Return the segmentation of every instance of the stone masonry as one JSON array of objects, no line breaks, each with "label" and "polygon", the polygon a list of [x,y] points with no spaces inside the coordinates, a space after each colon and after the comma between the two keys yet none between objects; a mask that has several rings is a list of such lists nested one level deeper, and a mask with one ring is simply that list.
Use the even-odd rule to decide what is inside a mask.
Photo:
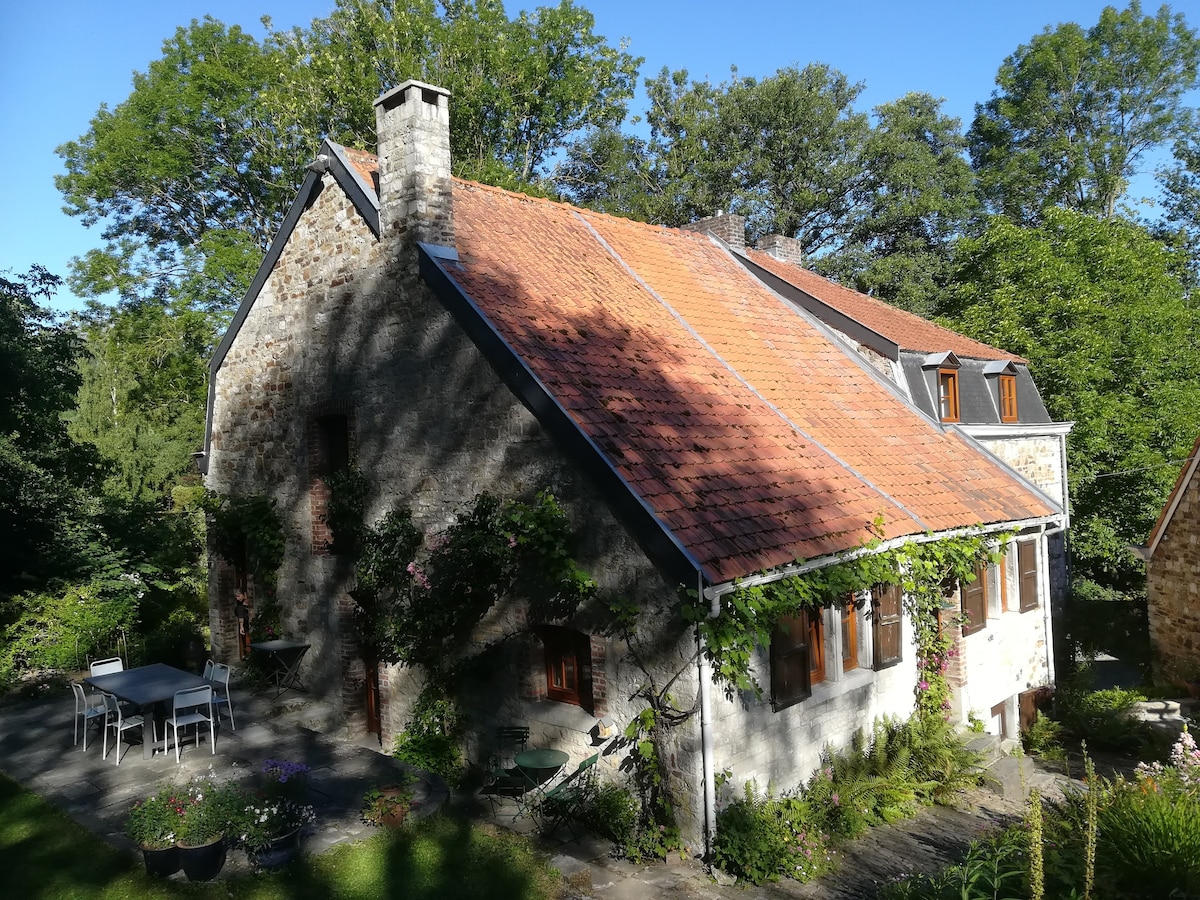
[{"label": "stone masonry", "polygon": [[1162,680],[1200,680],[1200,527],[1200,477],[1194,477],[1182,489],[1180,501],[1163,534],[1152,558],[1147,565],[1147,594],[1149,627],[1155,677]]}]

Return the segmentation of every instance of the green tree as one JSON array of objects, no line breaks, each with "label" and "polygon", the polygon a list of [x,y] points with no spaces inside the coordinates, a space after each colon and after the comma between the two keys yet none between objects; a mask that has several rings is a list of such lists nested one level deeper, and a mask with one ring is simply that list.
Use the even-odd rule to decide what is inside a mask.
[{"label": "green tree", "polygon": [[802,69],[786,68],[762,80],[732,74],[731,80],[718,86],[689,80],[687,72],[663,70],[648,82],[650,140],[645,142],[609,130],[593,133],[573,145],[555,180],[560,190],[574,200],[602,209],[676,227],[723,209],[746,216],[750,239],[775,232],[798,238],[808,253],[840,246],[850,236],[864,184],[861,149],[870,131],[868,118],[852,109],[863,86],[824,64],[810,64]]},{"label": "green tree", "polygon": [[1186,301],[1170,252],[1139,226],[1117,217],[1105,220],[1070,210],[1048,209],[1040,227],[1023,227],[995,217],[980,237],[960,241],[958,269],[941,311],[958,330],[1026,357],[1053,419],[1076,423],[1067,441],[1072,514],[1072,541],[1077,575],[1107,589],[1130,591],[1140,587],[1140,567],[1126,547],[1144,541],[1200,428],[1200,321]]},{"label": "green tree", "polygon": [[623,119],[640,61],[593,32],[594,17],[568,0],[509,18],[502,3],[492,0],[340,0],[328,18],[314,20],[309,28],[273,33],[269,42],[278,49],[279,81],[263,98],[287,132],[327,134],[341,143],[372,149],[375,142],[374,98],[410,77],[439,85],[451,91],[451,144],[455,173],[510,187],[530,186],[543,176],[546,162],[576,131],[619,123]]},{"label": "green tree", "polygon": [[845,250],[814,260],[814,268],[855,288],[922,315],[928,315],[948,278],[954,241],[980,212],[973,174],[964,156],[966,145],[959,120],[941,114],[941,101],[923,93],[912,93],[874,109],[876,122],[861,152],[865,177],[858,215]]},{"label": "green tree", "polygon": [[239,301],[276,229],[316,143],[309,136],[280,129],[267,119],[259,97],[280,73],[276,57],[243,31],[207,18],[177,30],[145,73],[135,73],[131,95],[113,110],[102,105],[83,137],[57,148],[67,171],[55,179],[69,214],[79,216],[88,227],[103,222],[104,248],[91,251],[73,265],[71,287],[82,296],[96,296],[115,290],[125,299],[166,295],[185,283],[199,305],[226,310]]},{"label": "green tree", "polygon": [[63,415],[72,408],[79,379],[76,362],[83,346],[76,332],[37,302],[49,298],[62,280],[35,265],[28,272],[11,278],[0,277],[0,599],[22,587],[39,585],[57,567],[68,568],[76,563],[78,521],[85,507],[85,491],[99,480],[94,453],[70,440]]},{"label": "green tree", "polygon": [[1047,205],[1058,205],[1111,217],[1148,150],[1173,140],[1188,117],[1183,114],[1183,95],[1195,85],[1200,43],[1182,17],[1165,5],[1153,16],[1143,16],[1139,0],[1133,0],[1125,10],[1105,7],[1097,24],[1088,30],[1070,22],[1039,34],[1005,60],[998,73],[992,99],[978,106],[969,135],[971,156],[992,209],[1021,221],[1034,221]]}]

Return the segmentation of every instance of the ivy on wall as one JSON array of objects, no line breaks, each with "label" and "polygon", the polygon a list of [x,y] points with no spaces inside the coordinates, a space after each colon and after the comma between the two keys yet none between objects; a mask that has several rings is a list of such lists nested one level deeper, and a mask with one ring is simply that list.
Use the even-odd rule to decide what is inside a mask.
[{"label": "ivy on wall", "polygon": [[947,612],[947,599],[956,584],[972,582],[977,561],[999,561],[993,546],[1004,544],[1012,535],[972,534],[923,542],[909,541],[897,547],[871,553],[878,542],[864,546],[865,553],[839,563],[761,585],[740,587],[722,598],[720,614],[710,619],[708,605],[692,592],[683,608],[684,617],[699,627],[715,681],[730,694],[737,690],[749,690],[761,697],[762,689],[754,675],[753,663],[758,648],[769,646],[773,629],[781,618],[807,610],[842,604],[849,595],[860,595],[878,584],[902,586],[905,608],[913,624],[919,677],[914,689],[917,713],[944,713],[949,707],[949,688],[944,675],[954,652],[954,634],[962,619]]},{"label": "ivy on wall", "polygon": [[275,500],[260,494],[233,496],[207,492],[202,504],[208,518],[208,531],[213,551],[235,567],[242,568],[254,585],[255,603],[254,615],[251,621],[251,637],[256,640],[278,637],[280,628],[280,612],[276,593],[279,571],[284,558],[285,542],[282,520],[278,513]]}]

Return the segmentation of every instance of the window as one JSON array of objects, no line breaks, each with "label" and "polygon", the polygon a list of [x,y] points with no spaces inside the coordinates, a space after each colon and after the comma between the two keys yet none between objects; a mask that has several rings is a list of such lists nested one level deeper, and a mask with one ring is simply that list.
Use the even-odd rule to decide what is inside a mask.
[{"label": "window", "polygon": [[542,631],[546,672],[547,699],[579,706],[591,711],[592,706],[590,641],[587,635],[566,628],[548,627]]},{"label": "window", "polygon": [[963,636],[973,634],[985,628],[987,623],[987,584],[988,568],[985,561],[975,565],[974,580],[960,585],[960,595],[961,609],[965,617],[962,629]]},{"label": "window", "polygon": [[878,584],[872,590],[873,666],[878,670],[895,665],[902,660],[901,632],[902,628],[902,612],[901,591],[899,585],[888,585]]},{"label": "window", "polygon": [[855,598],[851,593],[841,608],[841,627],[840,632],[842,671],[844,672],[852,670],[858,667],[858,640],[857,627],[858,611],[855,605]]},{"label": "window", "polygon": [[1022,613],[1039,607],[1038,596],[1037,557],[1035,540],[1018,542],[1017,551],[1019,594],[1019,608]]},{"label": "window", "polygon": [[941,368],[938,372],[938,400],[940,419],[944,422],[956,422],[960,421],[959,406],[959,396],[957,380],[957,369]]},{"label": "window", "polygon": [[1014,423],[1018,421],[1016,377],[1010,374],[1002,374],[998,376],[1000,417],[1002,423]]},{"label": "window", "polygon": [[318,476],[328,476],[349,467],[350,459],[349,421],[347,415],[328,415],[316,417],[316,444],[311,473]]},{"label": "window", "polygon": [[772,635],[770,651],[772,705],[778,711],[810,697],[812,685],[825,680],[822,616],[822,610],[801,611],[798,615],[782,617],[776,625]]}]

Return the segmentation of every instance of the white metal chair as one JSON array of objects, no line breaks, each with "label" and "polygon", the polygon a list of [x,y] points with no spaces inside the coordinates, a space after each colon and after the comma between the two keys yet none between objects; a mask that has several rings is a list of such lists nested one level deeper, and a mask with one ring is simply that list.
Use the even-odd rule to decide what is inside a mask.
[{"label": "white metal chair", "polygon": [[213,690],[211,686],[204,686],[176,692],[173,699],[172,716],[166,721],[166,725],[173,734],[177,764],[180,760],[180,729],[192,725],[196,726],[196,746],[199,747],[200,724],[205,722],[209,723],[211,752],[215,755],[215,719],[213,707]]},{"label": "white metal chair", "polygon": [[[142,741],[146,740],[144,732],[146,720],[142,714],[126,716],[115,696],[107,693],[102,693],[106,713],[104,737],[104,748],[102,758],[107,759],[107,739],[110,728],[115,731],[115,737],[116,765],[119,765],[121,756],[121,733],[134,728],[142,728]],[[152,740],[157,740],[153,718],[151,718]]]},{"label": "white metal chair", "polygon": [[211,658],[205,661],[202,677],[206,680],[210,680],[215,666],[215,663]]},{"label": "white metal chair", "polygon": [[124,663],[120,656],[111,658],[95,661],[90,664],[90,676],[95,676],[119,672],[124,670]]},{"label": "white metal chair", "polygon": [[107,712],[102,702],[98,706],[96,701],[101,699],[96,695],[88,695],[81,682],[72,682],[71,685],[75,701],[74,728],[74,745],[79,745],[79,728],[81,720],[83,724],[83,748],[86,752],[87,742],[87,728],[92,721],[106,716]]},{"label": "white metal chair", "polygon": [[212,673],[208,677],[214,684],[214,703],[216,707],[218,720],[223,708],[228,712],[231,724],[231,730],[236,730],[230,694],[229,683],[232,668],[226,664],[219,663],[214,665]]}]

